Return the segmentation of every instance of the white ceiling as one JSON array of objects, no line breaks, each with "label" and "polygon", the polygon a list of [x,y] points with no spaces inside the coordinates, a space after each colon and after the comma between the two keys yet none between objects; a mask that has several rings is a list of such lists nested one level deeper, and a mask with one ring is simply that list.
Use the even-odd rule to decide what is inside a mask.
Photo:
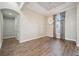
[{"label": "white ceiling", "polygon": [[[73,4],[73,2],[27,2],[29,3],[25,2],[22,7],[24,7],[21,9],[27,9],[28,8],[35,12],[39,13],[43,15],[48,16],[49,15],[50,16],[54,11],[55,13],[55,7],[57,11],[57,9],[66,8],[65,7],[67,8],[68,6]],[[58,7],[59,7],[60,8],[58,8]]]},{"label": "white ceiling", "polygon": [[38,4],[42,7],[47,10],[51,10],[51,9],[56,7],[65,3],[66,2],[38,2]]},{"label": "white ceiling", "polygon": [[16,2],[21,10],[22,6],[23,8],[24,2]]}]

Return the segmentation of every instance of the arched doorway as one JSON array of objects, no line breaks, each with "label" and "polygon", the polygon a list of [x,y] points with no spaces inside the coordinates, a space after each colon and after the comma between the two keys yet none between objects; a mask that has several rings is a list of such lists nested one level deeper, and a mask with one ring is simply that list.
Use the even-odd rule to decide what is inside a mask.
[{"label": "arched doorway", "polygon": [[1,38],[3,42],[2,46],[3,48],[6,44],[6,48],[7,46],[10,47],[10,44],[12,46],[10,43],[18,42],[18,38],[19,32],[18,33],[19,29],[19,20],[20,14],[14,10],[10,9],[7,9],[5,8],[0,10],[2,14],[2,20],[1,25],[2,23],[1,27],[1,31],[2,33],[1,34],[2,38]]}]

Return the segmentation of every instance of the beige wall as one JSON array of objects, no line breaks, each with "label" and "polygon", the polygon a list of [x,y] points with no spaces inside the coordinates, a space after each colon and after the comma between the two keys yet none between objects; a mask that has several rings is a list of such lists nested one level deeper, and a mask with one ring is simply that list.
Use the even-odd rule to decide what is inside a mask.
[{"label": "beige wall", "polygon": [[76,21],[77,25],[77,45],[79,48],[79,4],[77,4],[77,23]]},{"label": "beige wall", "polygon": [[65,19],[65,39],[67,40],[76,41],[77,37],[76,33],[77,35],[76,30],[76,7],[72,7],[74,8],[69,8],[71,9],[66,10]]},{"label": "beige wall", "polygon": [[2,40],[3,42],[2,37],[3,39],[2,35],[3,37],[2,31],[3,33],[2,27],[3,19],[2,14],[0,9],[0,49],[2,45]]},{"label": "beige wall", "polygon": [[[23,15],[21,16],[21,19],[20,19],[20,42],[23,42],[23,41],[29,41],[30,40],[46,36],[46,26],[48,26],[46,25],[46,19],[45,16],[39,14],[34,12],[31,10],[27,8],[24,8],[22,10]],[[24,16],[23,16],[24,15]]]},{"label": "beige wall", "polygon": [[48,18],[51,17],[53,21],[53,16],[50,16],[46,18],[47,24],[47,36],[52,37],[53,37],[53,23],[51,24],[48,23]]}]

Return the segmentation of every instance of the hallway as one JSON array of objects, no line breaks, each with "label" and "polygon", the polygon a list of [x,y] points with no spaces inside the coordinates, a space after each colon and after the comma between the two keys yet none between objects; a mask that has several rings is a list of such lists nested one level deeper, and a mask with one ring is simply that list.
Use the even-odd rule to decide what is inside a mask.
[{"label": "hallway", "polygon": [[70,41],[66,41],[58,39],[55,39],[47,37],[42,37],[44,38],[41,38],[29,41],[21,43],[18,43],[18,42],[15,38],[6,40],[3,41],[2,49],[0,51],[1,52],[0,55],[5,56],[3,55],[8,55],[9,57],[9,55],[13,56],[17,55],[15,56],[77,56],[78,54],[79,48],[77,48],[75,42]]}]

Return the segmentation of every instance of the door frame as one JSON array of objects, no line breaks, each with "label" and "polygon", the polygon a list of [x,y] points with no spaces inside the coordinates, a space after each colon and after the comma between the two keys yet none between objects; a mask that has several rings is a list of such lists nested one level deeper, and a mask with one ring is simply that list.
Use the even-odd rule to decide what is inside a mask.
[{"label": "door frame", "polygon": [[55,19],[56,15],[53,15],[53,38],[56,38],[56,20]]},{"label": "door frame", "polygon": [[[61,32],[61,28],[60,30],[60,39],[65,39],[65,19],[65,15],[62,15],[64,18],[63,24],[62,21],[60,21],[60,29],[61,27],[61,25],[64,25],[63,28],[63,30]],[[56,35],[56,20],[55,19],[57,14],[53,15],[53,38],[57,38]],[[65,12],[61,12],[60,15],[63,14],[65,14]],[[62,33],[61,33],[63,31],[64,35],[62,38]],[[61,24],[61,23],[62,23],[62,24]]]},{"label": "door frame", "polygon": [[[3,15],[1,11],[3,9],[0,9],[0,12],[2,15],[1,14],[2,18],[0,21],[0,27],[1,25],[0,32],[1,32],[0,35],[1,33],[0,38],[1,36],[0,41],[0,48],[1,48],[3,41]],[[19,42],[19,36],[20,38],[19,34],[20,35],[19,31],[20,25],[20,13],[17,12],[18,15],[14,18],[18,20],[18,24],[17,22],[18,26],[18,30],[17,28],[18,32],[16,35],[19,35],[15,37],[18,37],[16,38]],[[14,11],[16,12],[15,9]],[[12,10],[12,9],[11,8],[11,10]],[[18,18],[17,19],[17,17],[18,17]]]},{"label": "door frame", "polygon": [[65,39],[65,12],[61,12],[60,15],[62,17],[60,23],[60,29],[61,27],[60,34],[60,39]]}]

